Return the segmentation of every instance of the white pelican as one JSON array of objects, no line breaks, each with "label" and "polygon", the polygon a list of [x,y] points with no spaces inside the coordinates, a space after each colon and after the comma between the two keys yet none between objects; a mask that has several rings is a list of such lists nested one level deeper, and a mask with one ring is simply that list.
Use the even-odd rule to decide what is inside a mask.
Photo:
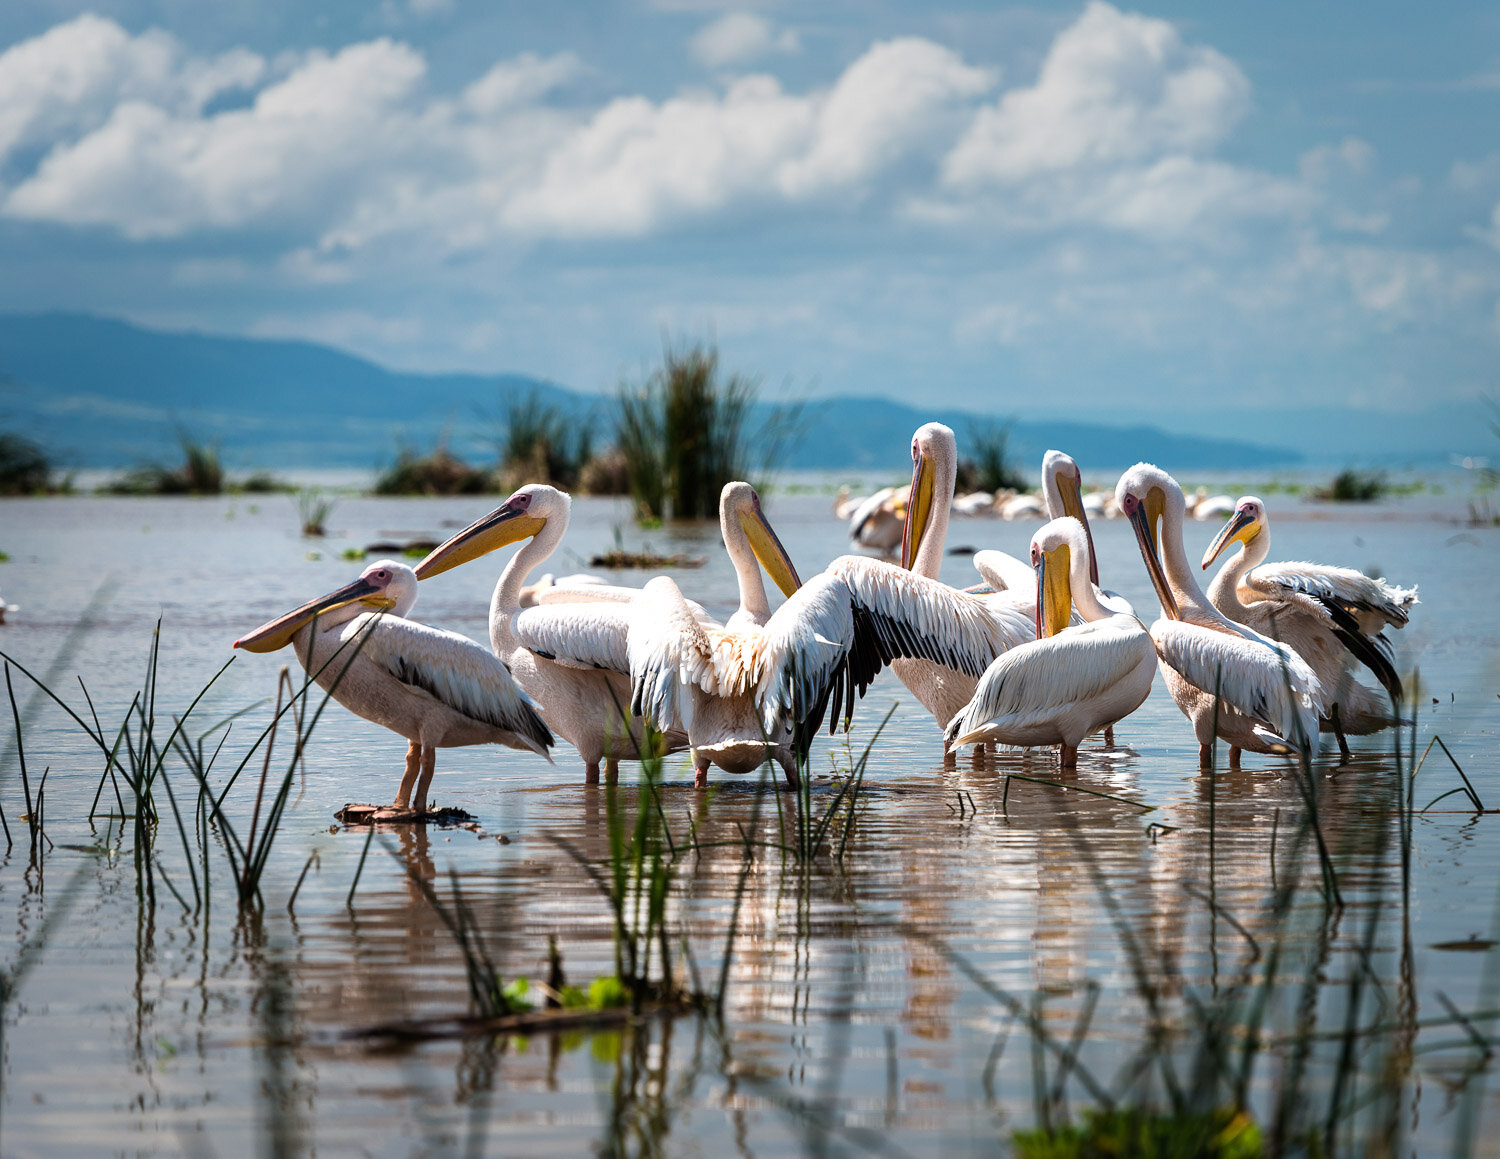
[{"label": "white pelican", "polygon": [[[957,470],[957,443],[953,430],[942,423],[927,423],[917,429],[912,438],[913,473],[901,562],[916,574],[936,583],[940,573]],[[900,680],[932,714],[941,728],[973,697],[976,675],[942,662],[922,658],[894,659],[891,666]],[[998,557],[1002,553],[976,552],[975,563],[995,592],[954,592],[952,597],[974,602],[992,620],[1002,651],[1033,636],[1034,575],[1030,585],[1010,591],[1006,585],[1018,582],[1017,574],[995,574],[982,565],[981,557]],[[945,759],[951,755],[945,744]]]},{"label": "white pelican", "polygon": [[853,545],[888,556],[894,554],[902,541],[905,517],[905,498],[900,488],[886,487],[875,492],[860,503],[849,518],[849,535]]},{"label": "white pelican", "polygon": [[486,649],[463,636],[404,619],[416,601],[418,582],[412,568],[388,559],[370,564],[355,581],[249,632],[232,645],[251,652],[272,652],[291,642],[303,667],[334,699],[357,714],[409,739],[405,771],[393,807],[377,811],[373,819],[384,821],[421,820],[425,815],[437,748],[496,742],[545,755],[554,740],[530,698],[517,686],[506,666]]},{"label": "white pelican", "polygon": [[740,605],[723,626],[701,620],[672,579],[663,575],[650,581],[631,605],[627,648],[633,692],[632,708],[664,730],[675,728],[687,731],[695,769],[695,785],[705,787],[710,763],[732,773],[751,772],[772,758],[780,764],[789,787],[799,784],[791,721],[783,721],[775,734],[764,731],[757,689],[771,612],[761,572],[762,565],[788,597],[801,585],[795,567],[762,512],[759,497],[747,482],[726,483],[721,493],[720,522],[724,543],[738,577]]},{"label": "white pelican", "polygon": [[[494,653],[508,664],[518,683],[536,700],[548,725],[576,748],[585,765],[586,783],[598,783],[601,759],[611,780],[617,775],[619,761],[683,748],[687,738],[680,733],[654,737],[656,744],[649,749],[643,722],[629,715],[630,685],[626,675],[624,616],[635,591],[592,585],[553,590],[540,606],[521,608],[520,595],[525,577],[552,553],[567,529],[570,498],[549,485],[529,484],[517,490],[505,503],[438,546],[416,566],[415,573],[422,581],[507,545],[528,539],[502,570],[491,600],[490,635]],[[598,656],[596,661],[567,659],[590,650]]]},{"label": "white pelican", "polygon": [[1150,630],[1172,698],[1193,723],[1203,765],[1209,764],[1217,719],[1217,736],[1231,744],[1231,765],[1237,764],[1238,748],[1259,752],[1312,751],[1323,692],[1310,667],[1290,648],[1226,618],[1213,607],[1196,582],[1184,550],[1182,536],[1185,502],[1181,487],[1163,469],[1141,462],[1122,475],[1115,492],[1123,514],[1132,522],[1146,567],[1164,612]]},{"label": "white pelican", "polygon": [[1224,518],[1234,512],[1236,508],[1235,501],[1227,494],[1208,495],[1205,488],[1199,487],[1196,493],[1198,497],[1191,510],[1194,520],[1203,521]]},{"label": "white pelican", "polygon": [[951,507],[954,514],[966,517],[973,517],[990,514],[994,503],[994,496],[992,492],[976,491],[961,495],[952,496]]},{"label": "white pelican", "polygon": [[[1080,741],[1134,711],[1148,697],[1158,660],[1151,638],[1133,613],[1112,611],[1100,602],[1089,564],[1090,547],[1083,525],[1071,516],[1047,522],[1031,540],[1031,556],[1037,579],[1037,639],[1018,645],[998,657],[981,677],[972,700],[952,719],[945,733],[951,745],[998,743],[1021,746],[1059,744],[1061,769],[1075,769]],[[1076,604],[1084,622],[1070,627],[1072,605]]]},{"label": "white pelican", "polygon": [[[1226,616],[1286,643],[1307,661],[1326,690],[1330,703],[1322,728],[1336,734],[1343,757],[1349,756],[1345,734],[1367,735],[1398,721],[1393,705],[1402,701],[1402,688],[1384,628],[1402,628],[1409,620],[1408,608],[1418,602],[1416,589],[1401,589],[1348,568],[1302,562],[1265,563],[1270,544],[1269,523],[1263,501],[1245,495],[1202,559],[1204,570],[1237,542],[1244,549],[1221,568],[1208,588],[1209,601]],[[1368,667],[1388,693],[1389,700],[1354,680],[1348,670],[1351,657]]]}]

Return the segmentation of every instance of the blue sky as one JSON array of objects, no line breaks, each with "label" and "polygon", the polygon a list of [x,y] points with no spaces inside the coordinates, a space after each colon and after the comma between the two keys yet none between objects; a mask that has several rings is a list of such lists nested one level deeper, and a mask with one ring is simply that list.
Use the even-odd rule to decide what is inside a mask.
[{"label": "blue sky", "polygon": [[768,394],[879,394],[1009,415],[1096,417],[1275,439],[1275,416],[1302,407],[1403,413],[1500,391],[1500,5],[1054,4],[705,3],[553,4],[420,0],[206,4],[185,0],[27,0],[0,10],[0,310],[86,309],[163,327],[321,340],[403,369],[528,372],[583,390],[609,390],[656,359],[663,337],[716,339],[727,366],[763,377]]}]

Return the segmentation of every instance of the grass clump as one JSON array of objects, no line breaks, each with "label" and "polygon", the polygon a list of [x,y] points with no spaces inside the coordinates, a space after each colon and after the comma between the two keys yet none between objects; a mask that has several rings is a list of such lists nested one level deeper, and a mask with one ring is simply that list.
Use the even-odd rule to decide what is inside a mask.
[{"label": "grass clump", "polygon": [[139,495],[219,495],[225,490],[225,475],[216,443],[199,441],[185,430],[179,430],[178,439],[183,455],[181,463],[175,468],[169,468],[159,463],[151,463],[135,469],[106,485],[103,489],[108,494]]},{"label": "grass clump", "polygon": [[1138,1159],[1256,1159],[1263,1154],[1262,1132],[1246,1114],[1226,1109],[1206,1114],[1153,1114],[1136,1108],[1106,1111],[1085,1111],[1082,1123],[1050,1130],[1038,1129],[1017,1131],[1013,1138],[1017,1159],[1091,1159],[1129,1155]]},{"label": "grass clump", "polygon": [[511,397],[507,406],[504,437],[499,440],[501,489],[509,491],[530,482],[548,483],[566,490],[578,490],[585,465],[593,458],[591,424],[586,421],[573,424],[559,407],[545,402],[535,390],[519,397]]},{"label": "grass clump", "polygon": [[396,462],[380,472],[373,489],[376,495],[414,495],[437,496],[482,494],[496,489],[490,472],[470,466],[449,451],[445,442],[441,442],[430,454],[422,455],[409,446],[399,447]]},{"label": "grass clump", "polygon": [[0,495],[13,496],[44,494],[57,489],[52,484],[52,464],[44,449],[38,443],[16,432],[0,431]]},{"label": "grass clump", "polygon": [[959,462],[956,487],[960,492],[977,491],[995,492],[1003,490],[1026,491],[1030,483],[1010,457],[1008,447],[1013,424],[1007,422],[1003,424],[977,424],[971,427],[968,433],[969,444],[973,449],[972,457],[962,458]]},{"label": "grass clump", "polygon": [[1313,498],[1323,501],[1344,502],[1370,502],[1380,499],[1389,492],[1390,486],[1384,473],[1361,471],[1347,467],[1333,479],[1329,486],[1313,492]]},{"label": "grass clump", "polygon": [[326,526],[328,518],[337,505],[338,500],[313,487],[299,489],[296,495],[296,501],[301,529],[301,536],[309,538],[327,536]]},{"label": "grass clump", "polygon": [[758,382],[737,373],[721,377],[717,350],[710,346],[696,345],[686,349],[665,348],[662,365],[639,387],[625,385],[620,388],[617,446],[624,459],[629,490],[643,518],[705,519],[715,517],[723,484],[752,475],[751,458],[757,443],[769,462],[790,438],[801,409],[782,409],[753,437],[749,419],[758,391]]}]

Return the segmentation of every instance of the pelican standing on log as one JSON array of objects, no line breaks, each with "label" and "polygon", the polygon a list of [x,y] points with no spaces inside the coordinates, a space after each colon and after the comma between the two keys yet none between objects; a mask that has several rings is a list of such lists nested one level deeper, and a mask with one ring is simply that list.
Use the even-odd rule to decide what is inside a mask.
[{"label": "pelican standing on log", "polygon": [[[1270,547],[1269,523],[1264,503],[1255,496],[1244,496],[1201,560],[1204,570],[1237,542],[1244,548],[1220,569],[1207,590],[1210,601],[1225,616],[1291,646],[1314,670],[1330,701],[1321,726],[1336,735],[1344,760],[1350,755],[1345,734],[1368,735],[1398,722],[1403,690],[1384,628],[1401,628],[1410,621],[1408,609],[1418,602],[1416,589],[1402,589],[1349,568],[1302,562],[1265,563]],[[1389,696],[1383,697],[1353,679],[1348,669],[1352,659],[1369,667]]]},{"label": "pelican standing on log", "polygon": [[1211,604],[1194,577],[1183,547],[1184,495],[1172,476],[1149,463],[1139,463],[1123,474],[1116,487],[1117,502],[1135,530],[1142,556],[1164,613],[1150,628],[1169,692],[1193,724],[1203,766],[1209,765],[1216,735],[1231,744],[1230,765],[1237,768],[1240,749],[1263,753],[1311,752],[1316,736],[1323,692],[1315,674],[1294,650],[1222,615]]},{"label": "pelican standing on log", "polygon": [[333,698],[358,715],[393,730],[409,740],[406,768],[393,806],[368,812],[368,820],[391,822],[424,820],[437,748],[496,743],[545,755],[554,740],[532,700],[517,686],[505,664],[481,646],[463,636],[404,619],[416,602],[418,582],[412,568],[389,559],[370,564],[352,583],[304,605],[238,638],[233,647],[253,652],[272,652],[291,643],[302,666]]},{"label": "pelican standing on log", "polygon": [[[1158,660],[1152,639],[1133,613],[1111,611],[1100,601],[1090,567],[1090,546],[1083,527],[1073,516],[1051,520],[1032,538],[1031,555],[1036,576],[1037,639],[1014,647],[997,658],[980,678],[973,699],[951,720],[945,735],[953,747],[991,742],[1022,746],[1058,744],[1061,769],[1076,769],[1078,746],[1085,737],[1110,725],[1137,709],[1150,692]],[[1084,623],[1069,626],[1075,603]]]},{"label": "pelican standing on log", "polygon": [[[573,589],[554,589],[539,606],[521,607],[521,588],[528,574],[550,556],[566,532],[571,500],[566,494],[549,485],[529,484],[515,491],[506,502],[438,546],[414,568],[422,581],[513,543],[527,541],[506,564],[495,587],[490,608],[490,635],[493,652],[508,664],[518,683],[536,700],[549,727],[575,747],[584,762],[586,783],[598,783],[602,760],[609,780],[616,779],[619,760],[660,755],[686,746],[684,733],[649,736],[643,722],[629,713],[631,695],[625,651],[625,610],[634,591],[589,585]],[[567,659],[582,652],[600,655],[599,661]]]}]

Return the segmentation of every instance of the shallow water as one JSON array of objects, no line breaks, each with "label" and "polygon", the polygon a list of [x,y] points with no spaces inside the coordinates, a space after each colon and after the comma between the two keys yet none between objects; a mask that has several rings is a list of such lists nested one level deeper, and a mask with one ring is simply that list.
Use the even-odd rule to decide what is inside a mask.
[{"label": "shallow water", "polygon": [[[1200,776],[1192,732],[1161,686],[1118,730],[1118,750],[1087,741],[1074,785],[1106,796],[1061,789],[1047,753],[1014,753],[944,769],[936,726],[887,673],[858,708],[854,736],[818,742],[813,808],[825,808],[890,706],[897,710],[870,753],[859,816],[841,862],[825,855],[808,867],[763,848],[747,870],[722,1019],[650,1018],[626,1034],[446,1039],[398,1048],[348,1036],[362,1027],[466,1014],[469,1001],[459,949],[408,874],[450,899],[456,879],[503,977],[544,978],[551,934],[574,981],[614,969],[609,910],[557,837],[601,861],[607,853],[606,803],[561,744],[553,764],[497,747],[442,751],[434,797],[472,812],[480,827],[379,835],[361,871],[365,832],[338,830],[331,815],[348,800],[388,800],[401,773],[402,741],[332,705],[317,726],[263,884],[264,916],[239,917],[218,833],[209,839],[207,904],[195,906],[182,841],[166,811],[153,846],[161,864],[154,904],[139,899],[131,836],[108,819],[86,820],[104,761],[78,726],[13,672],[32,788],[46,768],[46,832],[56,846],[30,861],[10,725],[1,794],[14,843],[0,870],[6,969],[50,917],[38,958],[6,1011],[0,1155],[243,1154],[279,1140],[290,1153],[398,1155],[617,1153],[774,1156],[832,1149],[990,1155],[1038,1117],[1031,1031],[1012,1017],[1011,1001],[1066,1042],[1097,995],[1079,1067],[1115,1094],[1154,1022],[1141,980],[1174,1028],[1284,947],[1267,1023],[1279,1035],[1296,1031],[1299,998],[1314,995],[1318,1028],[1337,1030],[1365,944],[1382,984],[1363,995],[1360,1022],[1397,1026],[1360,1046],[1361,1093],[1415,1019],[1445,1019],[1440,992],[1465,1012],[1498,1005],[1480,986],[1490,954],[1441,946],[1495,936],[1497,824],[1450,796],[1412,822],[1411,889],[1404,928],[1397,824],[1387,808],[1397,769],[1392,736],[1357,739],[1350,765],[1316,764],[1320,816],[1345,905],[1329,918],[1311,848],[1296,849],[1303,798],[1283,763],[1248,755],[1242,772]],[[162,620],[157,720],[182,714],[247,629],[353,577],[362,565],[338,554],[376,540],[443,536],[488,508],[485,500],[342,500],[328,541],[301,540],[290,498],[200,500],[72,498],[5,503],[3,593],[22,608],[0,632],[0,646],[87,717],[79,675],[110,735],[144,681],[153,625]],[[1439,734],[1489,807],[1499,804],[1500,624],[1492,601],[1500,531],[1459,527],[1460,499],[1428,495],[1350,511],[1270,497],[1274,558],[1312,558],[1374,570],[1421,589],[1422,602],[1399,640],[1402,672],[1421,668],[1417,753]],[[695,821],[704,850],[680,859],[674,908],[703,978],[716,979],[742,868],[740,833],[782,839],[796,803],[752,778],[717,777],[716,795],[693,792],[690,768],[669,759],[661,807],[679,841]],[[1408,1153],[1425,1154],[1466,1135],[1491,1140],[1500,1116],[1465,1029],[1452,1021],[1422,1031],[1397,1123]],[[737,597],[714,527],[639,532],[619,502],[581,499],[556,572],[576,571],[615,542],[708,556],[679,582],[713,610],[728,611]],[[193,716],[192,736],[247,705],[211,775],[220,784],[265,722],[285,655],[237,657]],[[502,560],[491,556],[424,585],[416,617],[484,640],[488,595]],[[804,576],[846,549],[825,496],[770,500],[767,511]],[[1103,581],[1154,614],[1154,599],[1127,525],[1096,523]],[[1034,524],[955,519],[949,543],[1024,552]],[[1271,1124],[1292,1051],[1276,1048],[1255,1072],[1256,1117]],[[1322,1107],[1335,1074],[1337,1042],[1314,1049],[1298,1095]],[[1436,749],[1415,782],[1417,808],[1460,782]],[[255,765],[225,802],[243,833],[253,808]],[[1305,885],[1280,921],[1264,899],[1291,874]],[[1385,1137],[1369,1115],[1338,1138],[1346,1145]],[[1188,556],[1196,559],[1218,525],[1188,524]],[[168,765],[169,782],[188,810],[195,793],[185,771]],[[1065,1086],[1073,1111],[1093,1103],[1076,1071]],[[943,578],[972,583],[969,559],[953,555]],[[633,811],[637,770],[627,764],[619,801]],[[291,913],[286,902],[315,853]]]}]

